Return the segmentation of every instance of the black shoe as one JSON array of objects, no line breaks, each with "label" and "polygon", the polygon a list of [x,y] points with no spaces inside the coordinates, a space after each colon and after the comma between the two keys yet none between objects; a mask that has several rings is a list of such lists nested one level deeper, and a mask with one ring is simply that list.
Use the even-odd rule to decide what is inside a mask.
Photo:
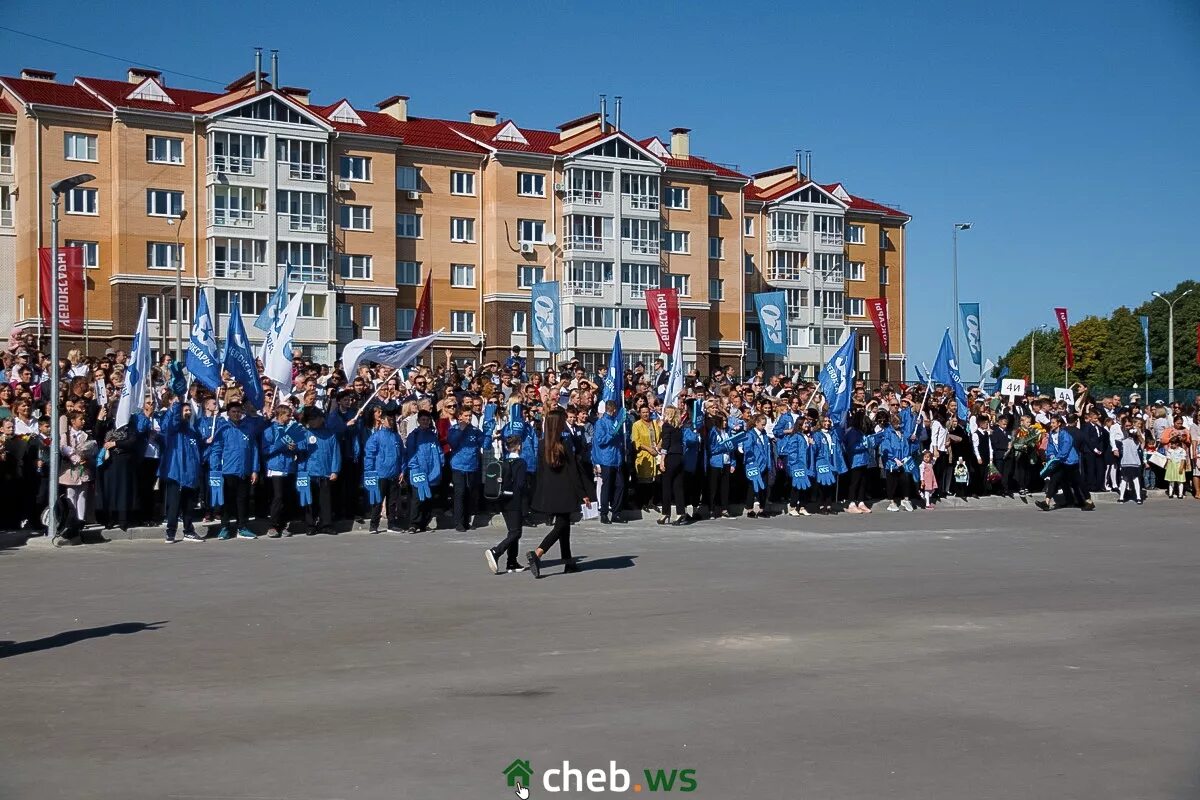
[{"label": "black shoe", "polygon": [[85,544],[102,544],[112,541],[99,532],[92,532],[90,533],[82,533],[79,538]]},{"label": "black shoe", "polygon": [[527,554],[528,567],[530,571],[536,579],[540,579],[540,560],[534,551],[529,551]]},{"label": "black shoe", "polygon": [[1095,511],[1095,505],[1093,501],[1089,499],[1085,501],[1083,505],[1081,506],[1081,510],[1086,511]]},{"label": "black shoe", "polygon": [[746,511],[747,518],[756,518],[760,515],[753,510]]},{"label": "black shoe", "polygon": [[312,525],[306,533],[307,536],[315,536],[318,532],[318,528]]},{"label": "black shoe", "polygon": [[464,532],[468,532],[468,528],[461,526],[456,526],[455,530],[460,533]]},{"label": "black shoe", "polygon": [[376,535],[380,532],[378,528],[373,528],[369,530],[369,534]]},{"label": "black shoe", "polygon": [[677,526],[684,526],[692,524],[694,520],[689,516],[685,514],[674,521],[670,524]]},{"label": "black shoe", "polygon": [[613,524],[608,513],[600,513],[600,520],[601,524]]},{"label": "black shoe", "polygon": [[613,522],[620,524],[627,524],[628,520],[622,514],[618,512],[613,514]]},{"label": "black shoe", "polygon": [[83,544],[82,540],[77,537],[71,537],[59,535],[52,540],[55,547],[75,546],[79,546]]},{"label": "black shoe", "polygon": [[577,564],[573,562],[567,562],[564,566],[564,574],[573,573],[578,573],[582,571],[581,567]]},{"label": "black shoe", "polygon": [[657,520],[657,524],[662,525],[664,525],[668,523],[668,517],[664,516],[662,517],[661,517]]},{"label": "black shoe", "polygon": [[1043,499],[1041,500],[1035,501],[1035,505],[1042,510],[1047,512],[1051,510],[1049,502]]}]

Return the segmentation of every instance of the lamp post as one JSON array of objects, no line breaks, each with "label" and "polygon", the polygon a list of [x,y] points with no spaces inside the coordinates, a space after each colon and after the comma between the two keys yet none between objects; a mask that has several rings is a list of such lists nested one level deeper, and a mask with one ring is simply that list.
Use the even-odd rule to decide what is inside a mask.
[{"label": "lamp post", "polygon": [[1174,305],[1193,290],[1189,289],[1183,292],[1173,300],[1169,300],[1159,292],[1152,292],[1153,296],[1167,303],[1169,308],[1168,335],[1168,402],[1173,403],[1175,399],[1174,392]]},{"label": "lamp post", "polygon": [[49,492],[48,497],[48,536],[52,542],[58,536],[57,503],[57,491],[60,448],[59,441],[60,437],[58,408],[60,387],[59,348],[59,231],[59,213],[61,196],[79,186],[95,179],[92,174],[79,174],[57,181],[51,185],[51,262],[52,266],[51,285],[51,354],[50,399],[48,404],[51,425],[48,473]]},{"label": "lamp post", "polygon": [[1049,326],[1043,323],[1031,332],[1031,340],[1030,344],[1031,350],[1030,379],[1030,390],[1032,390],[1032,386],[1036,384],[1035,350],[1036,338],[1039,331],[1045,332]]},{"label": "lamp post", "polygon": [[169,217],[167,223],[175,228],[175,241],[173,253],[173,257],[176,274],[175,299],[177,320],[175,346],[175,359],[182,358],[182,337],[184,321],[184,316],[182,312],[182,253],[180,247],[180,237],[183,226],[183,222],[187,217],[187,209],[181,209],[178,216]]},{"label": "lamp post", "polygon": [[953,230],[953,293],[952,326],[955,333],[955,357],[959,358],[960,348],[960,332],[961,326],[959,319],[958,263],[957,254],[957,239],[959,231],[963,231],[971,229],[973,222],[954,223]]}]

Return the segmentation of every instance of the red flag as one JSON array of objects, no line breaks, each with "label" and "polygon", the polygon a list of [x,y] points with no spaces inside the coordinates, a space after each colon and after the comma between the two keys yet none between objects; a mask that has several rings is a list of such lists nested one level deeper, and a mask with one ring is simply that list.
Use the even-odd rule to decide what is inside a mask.
[{"label": "red flag", "polygon": [[1054,311],[1058,320],[1066,354],[1066,364],[1068,369],[1073,368],[1074,362],[1074,356],[1070,338],[1068,318],[1068,313],[1066,308],[1056,307]]},{"label": "red flag", "polygon": [[411,333],[412,338],[418,338],[432,334],[431,281],[432,273],[427,278],[416,312]]},{"label": "red flag", "polygon": [[673,288],[653,289],[645,291],[645,297],[652,327],[660,343],[660,351],[665,354],[671,354],[674,348],[680,317],[679,303],[677,291]]},{"label": "red flag", "polygon": [[[53,278],[51,268],[52,248],[39,248],[41,315],[46,321],[57,320],[57,325],[62,330],[75,333],[83,333],[83,298],[84,286],[83,249],[79,247],[61,247],[58,251],[58,265]],[[57,280],[59,287],[57,318],[51,312],[52,280]]]},{"label": "red flag", "polygon": [[865,300],[870,316],[885,353],[890,353],[890,338],[888,314],[888,301],[886,297]]}]

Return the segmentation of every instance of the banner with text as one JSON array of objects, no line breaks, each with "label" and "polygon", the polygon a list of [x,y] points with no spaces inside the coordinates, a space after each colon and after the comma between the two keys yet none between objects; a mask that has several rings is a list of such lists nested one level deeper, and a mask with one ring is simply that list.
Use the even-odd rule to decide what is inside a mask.
[{"label": "banner with text", "polygon": [[[83,249],[79,247],[59,247],[57,270],[51,270],[52,248],[39,248],[39,255],[41,302],[41,315],[48,325],[57,319],[57,326],[62,330],[75,333],[83,333],[84,278]],[[57,281],[59,289],[57,318],[52,312],[52,281]]]},{"label": "banner with text", "polygon": [[675,288],[653,289],[644,292],[651,325],[659,341],[660,352],[667,354],[673,353],[680,320],[678,293]]},{"label": "banner with text", "polygon": [[431,282],[432,273],[427,278],[417,307],[411,332],[411,338],[416,339],[429,335],[432,331]]},{"label": "banner with text", "polygon": [[888,309],[888,301],[886,297],[866,299],[866,304],[882,348],[885,353],[890,353],[890,339]]},{"label": "banner with text", "polygon": [[1074,367],[1074,355],[1071,343],[1067,309],[1062,307],[1056,307],[1054,311],[1058,321],[1063,341],[1066,357],[1066,365],[1069,370]]},{"label": "banner with text", "polygon": [[980,366],[982,362],[981,331],[980,322],[980,303],[960,303],[960,312],[962,324],[970,358],[975,365]]}]

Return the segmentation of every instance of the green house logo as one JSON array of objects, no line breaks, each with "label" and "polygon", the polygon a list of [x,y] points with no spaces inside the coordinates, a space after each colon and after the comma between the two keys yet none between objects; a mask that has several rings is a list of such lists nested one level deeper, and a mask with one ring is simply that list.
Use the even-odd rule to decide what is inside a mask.
[{"label": "green house logo", "polygon": [[515,787],[519,781],[522,786],[529,786],[533,775],[529,760],[514,759],[503,771],[508,787]]}]

